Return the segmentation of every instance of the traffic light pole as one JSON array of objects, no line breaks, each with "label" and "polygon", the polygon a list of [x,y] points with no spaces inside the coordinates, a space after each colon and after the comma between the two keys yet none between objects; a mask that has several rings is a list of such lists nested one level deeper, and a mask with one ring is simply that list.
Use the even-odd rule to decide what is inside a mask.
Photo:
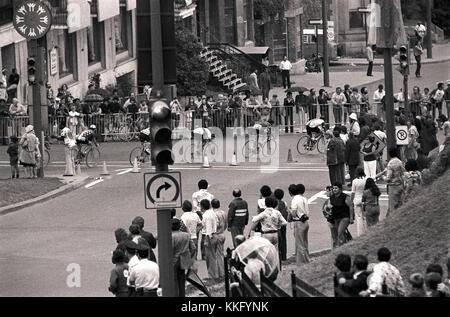
[{"label": "traffic light pole", "polygon": [[408,119],[411,119],[411,111],[409,102],[408,91],[408,83],[410,68],[410,52],[409,37],[408,40],[407,48],[408,64],[408,70],[404,76],[403,83],[403,89],[404,101],[405,105],[406,115]]},{"label": "traffic light pole", "polygon": [[44,177],[43,157],[45,146],[44,147],[43,128],[42,103],[41,102],[41,88],[44,84],[43,81],[47,79],[44,78],[46,63],[43,62],[46,58],[45,51],[45,41],[46,37],[45,36],[42,38],[29,41],[29,52],[31,56],[36,58],[36,65],[37,67],[35,77],[36,75],[36,79],[32,87],[32,103],[33,125],[36,136],[40,142],[40,146],[41,160],[40,158],[37,171],[37,175],[40,179]]},{"label": "traffic light pole", "polygon": [[327,1],[329,0],[322,0],[322,17],[323,21],[322,26],[323,24],[323,68],[324,74],[323,72],[324,80],[324,87],[328,87],[330,86],[329,79],[329,69],[328,48],[328,12]]},{"label": "traffic light pole", "polygon": [[427,57],[428,59],[432,59],[432,14],[433,0],[427,0]]},{"label": "traffic light pole", "polygon": [[[172,219],[170,210],[164,209],[157,209],[158,254],[158,260],[160,275],[160,283],[162,290],[163,297],[176,297],[173,261],[172,234]],[[151,16],[151,35],[152,57],[152,77],[153,91],[161,94],[164,86],[164,70],[162,46],[161,19],[160,0],[150,0]],[[168,164],[156,164],[155,168],[156,172],[168,172]]]},{"label": "traffic light pole", "polygon": [[387,143],[388,149],[396,147],[395,125],[394,116],[394,97],[392,65],[392,48],[384,48],[384,60],[385,82],[385,99],[386,117],[386,121]]}]

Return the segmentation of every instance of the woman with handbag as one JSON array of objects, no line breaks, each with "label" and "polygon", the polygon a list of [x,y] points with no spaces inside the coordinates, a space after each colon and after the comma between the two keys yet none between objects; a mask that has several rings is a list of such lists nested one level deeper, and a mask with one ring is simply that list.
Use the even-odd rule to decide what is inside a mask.
[{"label": "woman with handbag", "polygon": [[375,182],[373,178],[368,178],[364,188],[364,192],[362,197],[363,213],[368,227],[372,226],[378,223],[379,219],[380,212],[379,201],[379,197],[381,193],[378,187]]}]

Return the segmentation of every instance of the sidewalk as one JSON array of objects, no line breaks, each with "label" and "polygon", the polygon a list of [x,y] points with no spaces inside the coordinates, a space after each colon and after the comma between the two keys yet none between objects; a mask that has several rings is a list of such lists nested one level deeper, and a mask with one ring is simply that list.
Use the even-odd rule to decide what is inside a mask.
[{"label": "sidewalk", "polygon": [[[316,91],[317,96],[321,88],[326,90],[331,96],[337,87],[341,87],[343,89],[345,84],[348,84],[352,87],[361,87],[383,79],[384,77],[384,72],[373,72],[373,77],[367,77],[366,71],[360,72],[347,72],[334,72],[330,73],[330,87],[323,87],[323,72],[319,73],[307,73],[304,75],[297,75],[291,76],[292,87],[302,86],[309,89],[314,88]],[[278,94],[278,98],[282,104],[285,95],[285,89],[282,87],[276,87],[270,90],[270,98],[274,93]],[[293,94],[295,99],[297,93]]]},{"label": "sidewalk", "polygon": [[57,175],[47,175],[47,177],[55,177],[65,184],[58,188],[43,195],[24,201],[14,204],[6,206],[0,208],[0,215],[4,215],[6,214],[35,204],[41,202],[48,200],[63,194],[69,191],[74,190],[84,185],[86,181],[90,178],[88,175],[79,175],[69,178],[63,177],[59,174]]},{"label": "sidewalk", "polygon": [[[430,64],[443,62],[450,61],[450,43],[446,44],[434,44],[432,52],[433,54],[433,58],[428,60],[426,50],[425,48],[422,57],[422,64]],[[366,58],[342,58],[336,61],[330,61],[330,65],[368,65],[368,62]],[[377,56],[374,60],[374,65],[384,65],[383,56]],[[414,56],[411,53],[411,64],[415,66],[416,62]],[[399,63],[398,59],[393,58],[392,61],[393,65],[398,65]]]}]

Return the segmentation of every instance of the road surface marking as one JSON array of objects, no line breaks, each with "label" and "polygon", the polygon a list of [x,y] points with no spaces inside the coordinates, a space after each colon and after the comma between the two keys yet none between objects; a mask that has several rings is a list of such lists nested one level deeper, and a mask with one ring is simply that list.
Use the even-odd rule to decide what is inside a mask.
[{"label": "road surface marking", "polygon": [[308,200],[308,204],[313,204],[318,198],[327,199],[329,198],[326,195],[326,191],[321,191],[314,195],[309,199]]},{"label": "road surface marking", "polygon": [[86,185],[85,186],[86,190],[87,189],[95,185],[104,181],[104,179],[99,179]]},{"label": "road surface marking", "polygon": [[121,169],[116,169],[115,172],[118,172],[123,171],[129,169],[127,168],[123,168]]},{"label": "road surface marking", "polygon": [[122,175],[128,173],[132,171],[132,168],[130,168],[125,170],[124,170],[121,172],[116,175]]}]

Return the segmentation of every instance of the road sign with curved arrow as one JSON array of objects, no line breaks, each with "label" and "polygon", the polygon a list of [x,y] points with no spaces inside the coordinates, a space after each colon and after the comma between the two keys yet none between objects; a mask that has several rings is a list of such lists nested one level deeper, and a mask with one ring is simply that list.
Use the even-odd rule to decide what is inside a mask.
[{"label": "road sign with curved arrow", "polygon": [[181,172],[164,172],[162,173],[145,173],[144,176],[145,208],[147,209],[170,208],[178,208],[182,207]]}]

